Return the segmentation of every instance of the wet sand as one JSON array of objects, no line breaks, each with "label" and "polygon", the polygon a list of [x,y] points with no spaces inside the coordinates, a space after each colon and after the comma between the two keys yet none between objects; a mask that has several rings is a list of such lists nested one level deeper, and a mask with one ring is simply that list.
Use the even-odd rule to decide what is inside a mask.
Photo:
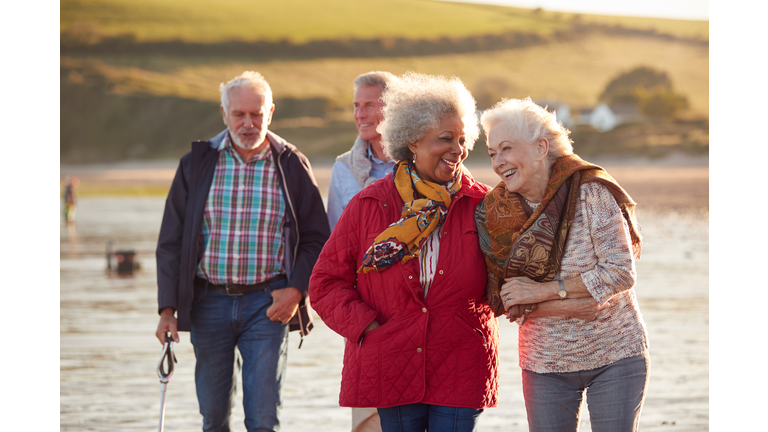
[{"label": "wet sand", "polygon": [[[164,202],[164,198],[100,198],[81,198],[75,226],[61,228],[60,303],[60,423],[62,431],[152,430],[157,428],[161,387],[156,372],[161,347],[153,335],[157,323],[154,251]],[[650,385],[640,424],[642,431],[709,431],[709,266],[708,166],[698,161],[672,164],[623,162],[603,165],[639,203],[638,216],[645,238],[642,257],[637,263],[639,277],[636,289],[649,334],[652,366]],[[291,334],[288,371],[284,390],[283,431],[349,431],[351,423],[350,409],[337,407],[343,345],[342,339],[316,318],[316,327],[298,351],[298,335]],[[517,326],[501,321],[500,405],[481,414],[480,431],[527,431],[517,353]],[[194,390],[194,356],[187,332],[175,349],[179,360],[166,397],[166,431],[200,430],[201,421]],[[100,167],[87,171],[73,167],[62,167],[62,175],[77,174],[84,183],[99,178],[104,182],[170,182],[176,164],[162,166]],[[133,277],[119,277],[106,272],[105,246],[110,238],[118,249],[135,249],[141,268]],[[232,424],[234,431],[243,431],[242,394],[237,392]],[[315,166],[315,173],[321,189],[327,188],[330,166]],[[468,167],[481,182],[496,183],[491,172],[472,166]],[[581,430],[590,431],[586,408]]]}]

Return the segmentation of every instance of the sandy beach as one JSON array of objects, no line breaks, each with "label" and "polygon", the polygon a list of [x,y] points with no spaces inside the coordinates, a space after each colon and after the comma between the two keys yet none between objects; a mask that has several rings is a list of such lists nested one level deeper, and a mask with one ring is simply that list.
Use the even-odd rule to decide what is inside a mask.
[{"label": "sandy beach", "polygon": [[[60,430],[70,431],[156,430],[160,403],[160,385],[156,372],[161,347],[153,335],[157,324],[154,251],[165,199],[160,197],[103,197],[80,198],[75,225],[60,225]],[[644,237],[643,257],[637,262],[638,280],[635,288],[649,334],[652,367],[649,390],[640,423],[642,431],[709,431],[709,171],[707,158],[679,157],[655,161],[614,159],[595,162],[605,167],[638,202],[638,217]],[[349,431],[351,423],[350,409],[337,407],[343,346],[342,339],[315,317],[315,328],[299,351],[297,334],[291,335],[282,420],[282,431]],[[528,431],[517,355],[517,325],[501,322],[500,406],[485,411],[480,419],[479,431]],[[194,357],[188,333],[183,333],[175,351],[179,362],[169,384],[166,399],[166,431],[199,431],[201,423],[194,387]],[[176,161],[92,166],[61,166],[61,176],[78,175],[84,187],[94,183],[105,185],[168,185],[175,171]],[[110,239],[118,249],[134,249],[141,267],[132,277],[117,276],[106,271],[105,247]],[[237,391],[232,426],[234,431],[244,431],[241,392]],[[494,185],[497,178],[485,166],[468,166],[477,180]],[[320,190],[326,192],[331,164],[313,165]],[[585,407],[581,431],[590,431],[589,418]]]}]

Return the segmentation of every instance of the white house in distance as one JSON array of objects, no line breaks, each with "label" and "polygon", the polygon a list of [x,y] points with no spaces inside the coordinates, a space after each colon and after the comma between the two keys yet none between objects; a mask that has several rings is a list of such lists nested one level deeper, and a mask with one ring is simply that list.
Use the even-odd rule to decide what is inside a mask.
[{"label": "white house in distance", "polygon": [[555,118],[560,122],[566,127],[569,128],[573,127],[575,123],[573,118],[571,115],[570,108],[568,104],[559,101],[551,100],[543,100],[539,101],[535,101],[536,104],[544,108],[548,111],[555,114]]},{"label": "white house in distance", "polygon": [[583,109],[579,111],[579,116],[578,125],[590,125],[600,132],[609,131],[621,124],[634,123],[639,123],[646,120],[645,116],[639,112],[637,106],[632,104],[613,104],[609,105],[603,102],[599,102],[594,109]]}]

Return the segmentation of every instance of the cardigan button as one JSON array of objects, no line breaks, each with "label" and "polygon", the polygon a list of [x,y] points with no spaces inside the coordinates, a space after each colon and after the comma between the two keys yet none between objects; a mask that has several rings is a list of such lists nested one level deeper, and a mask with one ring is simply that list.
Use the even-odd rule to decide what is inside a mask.
[{"label": "cardigan button", "polygon": [[421,348],[417,348],[417,353],[421,353],[422,351],[422,349]]},{"label": "cardigan button", "polygon": [[413,279],[413,276],[411,275],[408,276],[409,279]]},{"label": "cardigan button", "polygon": [[385,207],[387,207],[387,204],[385,203],[382,205]]},{"label": "cardigan button", "polygon": [[443,270],[441,270],[440,269],[439,274],[443,274]]}]

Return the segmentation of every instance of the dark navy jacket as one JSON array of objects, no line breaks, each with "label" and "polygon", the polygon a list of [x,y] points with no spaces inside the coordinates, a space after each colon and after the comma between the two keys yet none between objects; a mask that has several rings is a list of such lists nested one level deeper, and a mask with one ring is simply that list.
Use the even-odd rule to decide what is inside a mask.
[{"label": "dark navy jacket", "polygon": [[[199,250],[199,237],[202,230],[205,205],[219,155],[218,148],[225,135],[226,130],[209,141],[197,141],[192,143],[192,150],[182,157],[167,198],[156,252],[158,285],[158,310],[171,306],[177,310],[178,331],[190,331],[190,316],[194,292],[194,276],[203,251]],[[299,310],[290,323],[290,331],[300,330],[302,338],[312,329],[312,320],[309,312],[308,285],[311,272],[330,231],[322,201],[309,161],[297,148],[268,130],[267,138],[278,168],[278,177],[285,200],[284,248],[285,252],[283,263],[288,280],[287,286],[299,289],[303,295]]]}]

